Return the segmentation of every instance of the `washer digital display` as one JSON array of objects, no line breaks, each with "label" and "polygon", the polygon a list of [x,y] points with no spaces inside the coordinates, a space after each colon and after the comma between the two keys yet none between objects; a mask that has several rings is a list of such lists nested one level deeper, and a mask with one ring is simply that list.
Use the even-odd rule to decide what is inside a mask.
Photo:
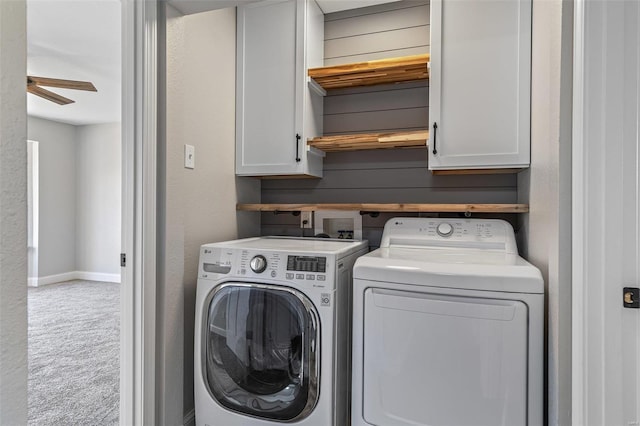
[{"label": "washer digital display", "polygon": [[295,256],[289,255],[287,263],[287,270],[290,271],[314,272],[325,273],[326,271],[326,257]]}]

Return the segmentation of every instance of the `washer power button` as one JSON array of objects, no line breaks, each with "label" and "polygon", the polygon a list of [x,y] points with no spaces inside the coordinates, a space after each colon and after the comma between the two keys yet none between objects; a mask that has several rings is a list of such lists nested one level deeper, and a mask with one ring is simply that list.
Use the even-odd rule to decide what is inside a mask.
[{"label": "washer power button", "polygon": [[438,234],[439,235],[443,237],[448,237],[452,235],[454,230],[453,226],[449,223],[443,222],[438,225],[436,230]]}]

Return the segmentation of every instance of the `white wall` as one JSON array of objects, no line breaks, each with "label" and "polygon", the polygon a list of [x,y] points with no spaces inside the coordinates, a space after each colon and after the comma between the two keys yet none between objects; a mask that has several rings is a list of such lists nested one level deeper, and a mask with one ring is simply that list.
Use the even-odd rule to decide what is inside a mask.
[{"label": "white wall", "polygon": [[39,226],[39,257],[38,273],[40,277],[69,273],[76,270],[76,189],[76,126],[51,121],[34,117],[28,117],[28,139],[39,142],[39,191],[40,197]]},{"label": "white wall", "polygon": [[26,59],[26,8],[24,0],[0,1],[0,195],[0,281],[0,425],[22,425],[27,423],[27,282],[27,208],[26,204],[27,192],[26,96],[25,91]]},{"label": "white wall", "polygon": [[[239,235],[259,235],[258,215],[238,216],[234,207],[240,197],[243,202],[256,202],[259,198],[259,181],[251,178],[236,178],[234,170],[235,158],[235,60],[236,32],[235,9],[226,9],[183,17],[175,8],[166,5],[166,63],[165,90],[166,104],[160,114],[160,122],[166,122],[159,149],[159,232],[158,311],[159,325],[157,365],[158,424],[171,425],[182,424],[184,416],[193,411],[193,341],[195,297],[199,248],[201,244],[235,238]],[[195,146],[195,170],[184,169],[184,143]]]},{"label": "white wall", "polygon": [[78,126],[76,134],[77,138],[76,157],[76,247],[75,270],[90,272],[94,274],[109,274],[119,276],[120,272],[119,255],[121,247],[121,127],[119,123]]},{"label": "white wall", "polygon": [[30,116],[28,120],[28,139],[39,142],[39,223],[38,274],[40,284],[75,279],[88,279],[118,282],[120,273],[119,259],[121,235],[120,231],[121,211],[121,136],[119,123],[75,126]]},{"label": "white wall", "polygon": [[522,217],[523,226],[519,234],[519,245],[524,257],[541,269],[546,284],[547,346],[546,372],[547,384],[547,417],[549,425],[571,425],[571,419],[571,134],[573,6],[571,2],[559,0],[533,0],[531,151],[531,168],[519,174],[518,184],[519,202],[530,203],[530,213]]}]

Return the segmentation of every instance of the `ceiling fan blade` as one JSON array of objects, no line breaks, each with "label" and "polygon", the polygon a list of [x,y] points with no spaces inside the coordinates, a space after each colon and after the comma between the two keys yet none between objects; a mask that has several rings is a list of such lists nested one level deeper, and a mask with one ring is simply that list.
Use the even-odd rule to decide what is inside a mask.
[{"label": "ceiling fan blade", "polygon": [[28,79],[37,85],[41,86],[62,88],[79,90],[92,91],[97,92],[97,90],[91,82],[59,79],[57,79],[42,77],[28,76]]},{"label": "ceiling fan blade", "polygon": [[28,92],[43,98],[61,105],[64,105],[76,102],[72,100],[47,90],[34,85],[28,85],[27,90]]}]

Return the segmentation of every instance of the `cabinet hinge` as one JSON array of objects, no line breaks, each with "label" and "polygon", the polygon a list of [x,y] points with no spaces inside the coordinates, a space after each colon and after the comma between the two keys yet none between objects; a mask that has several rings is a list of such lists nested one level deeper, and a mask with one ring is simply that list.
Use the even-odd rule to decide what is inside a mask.
[{"label": "cabinet hinge", "polygon": [[120,266],[122,267],[126,267],[126,253],[121,253],[120,256]]}]

